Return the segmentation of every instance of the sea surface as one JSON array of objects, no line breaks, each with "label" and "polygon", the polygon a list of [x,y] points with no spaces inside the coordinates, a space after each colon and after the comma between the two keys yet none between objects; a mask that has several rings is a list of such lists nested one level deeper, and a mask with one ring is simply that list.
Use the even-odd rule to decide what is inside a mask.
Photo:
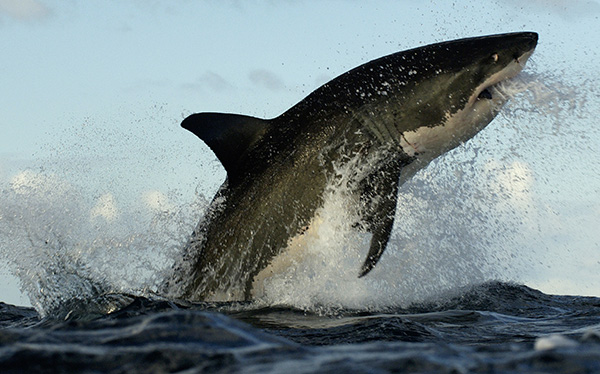
[{"label": "sea surface", "polygon": [[283,306],[268,306],[251,303],[190,303],[120,294],[108,294],[90,300],[76,299],[42,319],[34,309],[0,303],[0,373],[55,373],[68,372],[91,373],[160,373],[164,372],[259,373],[377,373],[400,372],[457,373],[524,373],[589,373],[600,372],[600,298],[590,297],[548,295],[522,285],[499,282],[486,282],[431,302],[400,309],[358,310],[326,308],[323,312],[309,311]]}]

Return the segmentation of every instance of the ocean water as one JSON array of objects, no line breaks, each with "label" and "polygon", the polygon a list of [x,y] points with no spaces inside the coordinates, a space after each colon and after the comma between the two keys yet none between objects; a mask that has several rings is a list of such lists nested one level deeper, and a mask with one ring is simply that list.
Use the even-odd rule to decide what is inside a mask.
[{"label": "ocean water", "polygon": [[39,372],[121,373],[202,372],[229,373],[324,373],[345,371],[355,373],[417,372],[440,373],[494,372],[531,373],[591,373],[600,371],[600,299],[591,297],[553,296],[516,284],[491,282],[463,290],[450,297],[427,304],[373,311],[338,309],[322,314],[284,306],[263,306],[251,303],[195,304],[117,294],[106,295],[84,303],[78,299],[76,308],[66,308],[59,314],[40,319],[34,309],[0,304],[0,368],[3,373]]},{"label": "ocean water", "polygon": [[[201,182],[213,178],[217,186],[224,176],[208,152],[202,160],[170,147],[160,148],[160,134],[147,150],[129,146],[128,138],[138,145],[139,133],[117,134],[118,142],[92,120],[74,132],[80,144],[67,141],[51,158],[17,172],[0,187],[0,249],[32,307],[0,304],[0,372],[116,372],[120,373],[177,372],[366,372],[558,372],[583,373],[600,371],[600,298],[548,295],[524,285],[524,280],[543,282],[563,270],[593,282],[599,279],[587,266],[572,266],[575,253],[593,259],[597,245],[597,199],[592,198],[600,184],[598,169],[579,161],[598,154],[600,131],[587,125],[597,121],[598,96],[592,95],[595,85],[564,84],[550,75],[525,75],[503,91],[520,100],[511,100],[494,122],[470,142],[431,163],[400,189],[395,229],[381,263],[364,279],[356,276],[367,250],[369,238],[353,231],[345,202],[343,183],[330,185],[321,213],[322,223],[304,236],[299,255],[286,260],[278,272],[263,280],[254,302],[192,303],[160,295],[161,286],[181,256],[182,248],[213,195]],[[159,188],[136,175],[174,175],[175,165],[193,162],[203,163],[197,191],[184,193],[171,187]],[[151,121],[169,122],[157,112]],[[172,178],[182,181],[187,169]],[[341,182],[347,171],[340,169]]]}]

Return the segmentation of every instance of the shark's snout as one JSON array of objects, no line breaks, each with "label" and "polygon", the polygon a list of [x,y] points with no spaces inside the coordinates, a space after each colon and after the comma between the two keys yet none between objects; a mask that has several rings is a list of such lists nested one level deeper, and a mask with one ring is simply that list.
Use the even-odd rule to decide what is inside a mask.
[{"label": "shark's snout", "polygon": [[536,47],[538,40],[538,34],[534,32],[527,32],[529,33],[525,33],[524,38],[528,40],[528,49],[530,50]]},{"label": "shark's snout", "polygon": [[537,46],[538,38],[538,34],[534,32],[524,32],[516,36],[515,44],[519,46],[516,52],[515,59],[518,61],[521,57],[521,56],[530,52]]}]

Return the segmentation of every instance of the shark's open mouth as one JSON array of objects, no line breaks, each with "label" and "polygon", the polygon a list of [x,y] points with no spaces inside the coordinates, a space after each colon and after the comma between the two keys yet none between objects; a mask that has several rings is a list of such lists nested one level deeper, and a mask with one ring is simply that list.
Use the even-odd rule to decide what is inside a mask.
[{"label": "shark's open mouth", "polygon": [[507,92],[512,90],[506,88],[513,86],[513,82],[519,81],[518,80],[519,75],[518,75],[505,79],[490,86],[482,90],[477,97],[477,100],[495,100],[499,102],[495,104],[506,102],[510,97],[514,96]]},{"label": "shark's open mouth", "polygon": [[508,99],[508,95],[505,94],[503,88],[517,77],[522,67],[516,69],[512,68],[506,69],[498,73],[490,79],[480,86],[479,90],[471,97],[470,101],[473,105],[480,100],[493,101],[496,105],[504,103]]},{"label": "shark's open mouth", "polygon": [[517,75],[503,80],[482,90],[477,97],[477,101],[484,100],[488,100],[493,101],[497,104],[501,104],[507,101],[517,95],[528,90],[532,85],[531,80],[533,79],[528,73],[520,73]]},{"label": "shark's open mouth", "polygon": [[482,91],[481,91],[477,98],[478,99],[486,99],[490,100],[494,98],[493,97],[491,91],[487,88],[486,88]]}]

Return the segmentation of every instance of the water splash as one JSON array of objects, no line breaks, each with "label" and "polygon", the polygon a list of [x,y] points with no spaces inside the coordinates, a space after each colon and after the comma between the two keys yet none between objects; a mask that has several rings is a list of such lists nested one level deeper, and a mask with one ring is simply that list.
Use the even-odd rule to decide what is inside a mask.
[{"label": "water splash", "polygon": [[[467,144],[439,158],[401,187],[395,227],[388,249],[375,269],[368,276],[358,279],[358,272],[367,252],[370,236],[352,228],[357,212],[351,210],[344,184],[352,170],[338,169],[339,178],[332,182],[319,217],[322,222],[302,237],[300,255],[283,261],[274,275],[263,280],[258,304],[285,304],[306,309],[325,311],[337,308],[375,309],[433,300],[465,285],[496,279],[517,281],[535,279],[535,268],[554,266],[545,259],[554,258],[554,263],[567,263],[575,245],[594,250],[593,223],[600,213],[600,205],[589,197],[598,195],[600,182],[597,170],[588,160],[598,159],[600,133],[594,113],[600,105],[594,82],[565,83],[557,72],[522,76],[499,89],[512,98],[495,121]],[[162,175],[169,175],[172,165],[173,150],[156,156],[158,140],[142,150],[117,139],[137,139],[140,134],[99,134],[90,122],[73,135],[81,143],[59,146],[54,163],[44,160],[43,167],[21,170],[0,187],[0,246],[22,288],[41,315],[50,314],[75,298],[85,299],[112,292],[140,294],[156,292],[179,257],[190,234],[208,203],[206,181],[201,181],[197,194],[182,194],[180,190],[158,189],[137,178],[133,183],[141,185],[134,193],[123,193],[118,188],[142,169],[161,168]],[[73,149],[77,158],[60,158],[66,149]],[[574,212],[574,206],[586,206],[586,213]],[[189,163],[190,155],[179,157]],[[114,151],[128,149],[130,154]],[[214,167],[207,174],[218,173]]]},{"label": "water splash", "polygon": [[[50,156],[36,160],[34,164],[43,166],[21,168],[0,184],[0,249],[12,272],[20,280],[20,288],[41,315],[65,314],[59,309],[75,300],[90,300],[112,292],[121,292],[139,295],[155,292],[180,252],[197,219],[207,204],[200,188],[192,201],[185,201],[181,190],[175,188],[158,190],[156,184],[165,185],[164,175],[177,174],[171,158],[196,159],[181,151],[177,154],[167,145],[157,144],[163,135],[143,134],[145,142],[140,145],[135,135],[124,132],[107,133],[104,124],[86,120],[85,125],[76,125],[71,136],[62,134],[61,143],[50,145]],[[161,176],[158,183],[144,179],[150,171]],[[140,136],[140,128],[130,128],[131,132]],[[114,152],[115,147],[129,152]]]},{"label": "water splash", "polygon": [[275,261],[278,271],[268,271],[274,275],[262,280],[259,301],[267,305],[283,304],[305,309],[323,311],[344,308],[377,310],[382,308],[405,307],[411,304],[425,302],[463,287],[496,279],[510,279],[515,275],[507,268],[511,255],[510,248],[504,245],[516,229],[510,220],[515,212],[510,209],[508,199],[519,200],[516,195],[508,196],[508,192],[502,184],[502,178],[513,174],[526,175],[518,163],[500,176],[489,164],[478,161],[458,163],[452,158],[437,162],[402,187],[399,195],[395,229],[386,252],[376,267],[365,278],[358,278],[359,270],[369,248],[370,235],[356,230],[352,223],[359,221],[359,212],[352,208],[356,203],[351,193],[350,182],[357,169],[350,163],[344,168],[339,168],[337,177],[332,180],[317,218],[310,230],[290,244],[287,251]]},{"label": "water splash", "polygon": [[[284,304],[311,310],[325,311],[340,308],[378,309],[426,302],[451,295],[463,287],[492,280],[523,281],[532,279],[536,268],[548,266],[544,260],[549,247],[555,246],[548,233],[554,229],[547,221],[557,214],[547,195],[549,169],[565,158],[564,137],[575,135],[579,138],[585,131],[577,121],[587,119],[586,109],[592,96],[590,92],[563,81],[553,74],[522,75],[498,87],[499,91],[511,99],[499,118],[487,129],[465,145],[439,158],[401,187],[394,231],[386,252],[374,270],[364,278],[357,278],[358,269],[368,250],[369,237],[356,232],[347,224],[356,220],[347,208],[347,192],[342,185],[332,183],[320,217],[321,223],[303,245],[306,249],[304,255],[295,257],[288,268],[263,281],[262,303],[270,304]],[[589,180],[596,187],[600,186],[597,176]],[[554,150],[552,155],[546,154],[549,146]],[[342,180],[345,171],[339,170]]]},{"label": "water splash", "polygon": [[42,316],[53,313],[70,300],[75,299],[87,300],[110,292],[121,292],[139,294],[155,291],[165,269],[170,267],[188,234],[191,225],[181,224],[187,219],[190,223],[195,217],[195,213],[202,210],[206,202],[199,198],[195,203],[179,206],[175,211],[157,211],[150,215],[146,210],[121,212],[119,219],[115,218],[112,208],[101,207],[103,198],[95,199],[86,197],[78,187],[67,183],[54,176],[27,170],[16,175],[0,195],[2,210],[0,218],[0,244],[16,275],[20,280],[22,289],[28,296],[32,304]]}]

